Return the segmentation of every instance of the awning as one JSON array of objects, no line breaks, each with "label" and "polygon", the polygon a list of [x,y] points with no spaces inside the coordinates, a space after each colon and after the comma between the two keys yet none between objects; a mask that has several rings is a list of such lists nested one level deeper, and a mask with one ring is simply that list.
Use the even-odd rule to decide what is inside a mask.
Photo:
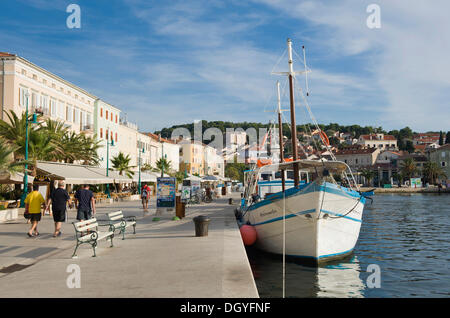
[{"label": "awning", "polygon": [[[3,175],[0,176],[0,184],[22,184],[23,182],[24,174],[19,172],[17,173],[11,174],[7,173]],[[33,183],[34,177],[29,175],[28,176],[28,183]]]},{"label": "awning", "polygon": [[192,175],[188,175],[190,176],[184,179],[185,180],[198,181],[202,181],[202,178]]},{"label": "awning", "polygon": [[[114,181],[110,181],[109,183],[132,183],[133,181],[132,179],[125,175],[120,175],[117,171],[109,170],[108,173],[108,177],[106,178],[110,178]],[[106,177],[106,168],[90,166],[87,167],[91,171],[103,176],[104,177]]]},{"label": "awning", "polygon": [[[141,182],[157,182],[157,175],[153,173],[149,173],[143,172],[141,170]],[[139,182],[139,174],[140,173],[136,172],[133,177],[133,182]]]},{"label": "awning", "polygon": [[99,168],[91,166],[70,164],[64,163],[48,162],[44,162],[38,161],[37,166],[37,170],[38,174],[49,178],[52,180],[64,180],[68,184],[102,184],[113,183],[114,179],[103,174],[98,173],[91,168]]}]

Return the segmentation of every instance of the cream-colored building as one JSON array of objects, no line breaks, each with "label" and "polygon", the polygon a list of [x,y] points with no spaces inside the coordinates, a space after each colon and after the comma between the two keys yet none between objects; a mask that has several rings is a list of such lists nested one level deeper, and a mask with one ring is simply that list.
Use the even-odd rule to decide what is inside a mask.
[{"label": "cream-colored building", "polygon": [[43,115],[45,117],[64,122],[65,126],[77,133],[81,132],[90,134],[94,134],[94,104],[97,99],[97,97],[69,82],[17,55],[0,52],[0,87],[1,119],[7,120],[7,116],[4,111],[13,110],[19,117],[26,109],[28,96],[28,109],[30,114],[35,113]]},{"label": "cream-colored building", "polygon": [[361,135],[358,140],[358,144],[362,145],[364,147],[377,148],[383,150],[393,150],[397,149],[397,141],[395,137],[391,135],[387,135],[379,133],[377,134]]},{"label": "cream-colored building", "polygon": [[373,148],[375,147],[370,148],[366,147],[367,148],[362,148],[344,149],[337,152],[335,156],[338,161],[342,161],[346,163],[353,171],[358,171],[364,168],[368,168],[375,164],[376,161],[380,152],[380,148]]},{"label": "cream-colored building", "polygon": [[223,177],[224,175],[225,168],[223,156],[217,152],[215,148],[206,145],[198,141],[186,140],[182,140],[177,143],[180,147],[180,171],[185,171],[190,174],[197,174],[200,176],[211,175],[215,175]]}]

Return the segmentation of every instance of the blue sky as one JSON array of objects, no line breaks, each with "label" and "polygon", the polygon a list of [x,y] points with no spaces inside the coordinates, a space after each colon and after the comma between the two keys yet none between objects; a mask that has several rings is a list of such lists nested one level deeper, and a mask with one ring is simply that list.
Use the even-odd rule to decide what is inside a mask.
[{"label": "blue sky", "polygon": [[[374,1],[340,1],[262,0],[240,1],[193,0],[187,1],[113,0],[68,0],[2,0],[0,6],[0,50],[17,54],[66,79],[119,108],[144,131],[153,131],[176,124],[187,123],[197,119],[266,122],[275,116],[266,111],[275,108],[275,81],[280,80],[283,86],[286,79],[269,74],[285,49],[287,37],[292,38],[295,50],[301,55],[301,45],[306,45],[308,64],[312,71],[309,75],[310,97],[308,101],[318,122],[380,126],[388,130],[409,126],[415,131],[450,130],[450,58],[450,22],[446,15],[450,10],[450,2],[443,0],[434,0],[432,6],[423,1],[378,1],[381,11],[381,29],[368,29],[366,7]],[[81,29],[68,29],[66,8],[71,2],[81,6]],[[309,122],[302,104],[298,103],[298,123]],[[284,58],[275,69],[283,72],[288,66]],[[295,58],[297,69],[302,69],[301,60]],[[283,103],[289,102],[284,94]]]}]

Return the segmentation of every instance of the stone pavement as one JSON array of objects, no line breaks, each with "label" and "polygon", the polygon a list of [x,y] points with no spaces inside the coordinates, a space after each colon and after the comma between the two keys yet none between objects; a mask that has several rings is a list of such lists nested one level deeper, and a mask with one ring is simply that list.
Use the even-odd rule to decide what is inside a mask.
[{"label": "stone pavement", "polygon": [[[80,245],[77,259],[71,259],[75,243],[73,223],[76,212],[70,210],[68,222],[63,224],[61,237],[53,239],[53,219],[46,215],[39,224],[40,237],[28,239],[26,232],[29,226],[23,218],[8,224],[0,224],[0,297],[191,297],[259,297],[247,257],[233,213],[234,206],[228,205],[228,199],[218,199],[212,203],[193,206],[186,209],[186,217],[178,221],[171,221],[174,212],[163,215],[160,221],[152,222],[155,212],[153,198],[149,213],[144,213],[138,201],[126,201],[98,207],[96,218],[106,219],[105,213],[122,209],[125,216],[133,215],[137,216],[136,236],[132,234],[132,229],[128,229],[125,241],[116,234],[113,248],[104,240],[100,241],[97,250],[97,257],[92,257],[92,248],[87,244]],[[206,215],[211,218],[208,237],[195,237],[193,218],[198,215]],[[69,288],[66,282],[71,273],[66,270],[71,263],[80,267],[81,288]]]}]

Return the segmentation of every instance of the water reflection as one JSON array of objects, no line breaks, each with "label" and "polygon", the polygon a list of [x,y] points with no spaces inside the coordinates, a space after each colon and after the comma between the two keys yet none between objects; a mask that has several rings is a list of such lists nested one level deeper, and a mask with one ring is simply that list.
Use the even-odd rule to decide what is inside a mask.
[{"label": "water reflection", "polygon": [[[363,297],[363,291],[365,286],[360,276],[361,268],[356,256],[350,256],[342,261],[330,263],[319,267],[313,267],[304,265],[293,259],[288,259],[286,263],[286,297],[304,298],[317,297],[337,297],[341,298],[354,297]],[[278,256],[272,255],[259,251],[254,248],[247,248],[251,265],[257,286],[261,297],[282,297],[282,258]]]},{"label": "water reflection", "polygon": [[[290,260],[286,263],[286,297],[448,297],[450,293],[450,273],[448,269],[450,250],[450,195],[433,195],[415,194],[413,195],[375,195],[373,204],[365,207],[360,237],[353,254],[345,259],[324,265],[318,268],[305,266]],[[247,248],[249,259],[255,276],[255,280],[261,297],[282,297],[282,261],[281,257],[264,253],[254,248]],[[371,273],[366,272],[369,264],[377,264],[381,271],[381,288],[367,288],[366,281]]]}]

